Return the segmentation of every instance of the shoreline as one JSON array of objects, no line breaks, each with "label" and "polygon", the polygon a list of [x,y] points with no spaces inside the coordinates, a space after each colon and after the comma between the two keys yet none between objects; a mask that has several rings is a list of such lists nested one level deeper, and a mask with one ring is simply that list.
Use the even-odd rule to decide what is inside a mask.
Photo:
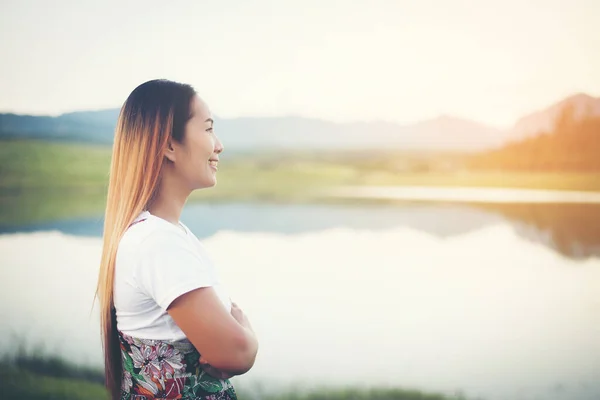
[{"label": "shoreline", "polygon": [[584,191],[497,187],[437,186],[342,186],[323,193],[324,196],[346,199],[389,200],[427,202],[462,203],[505,204],[596,204],[600,205],[600,191]]}]

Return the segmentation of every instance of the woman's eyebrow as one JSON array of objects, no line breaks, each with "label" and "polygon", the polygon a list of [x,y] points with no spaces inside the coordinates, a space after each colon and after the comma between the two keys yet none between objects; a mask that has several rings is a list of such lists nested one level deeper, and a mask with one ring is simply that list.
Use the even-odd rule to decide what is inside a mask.
[{"label": "woman's eyebrow", "polygon": [[208,118],[208,119],[204,121],[206,122],[212,122],[210,123],[214,124],[214,122],[212,118]]}]

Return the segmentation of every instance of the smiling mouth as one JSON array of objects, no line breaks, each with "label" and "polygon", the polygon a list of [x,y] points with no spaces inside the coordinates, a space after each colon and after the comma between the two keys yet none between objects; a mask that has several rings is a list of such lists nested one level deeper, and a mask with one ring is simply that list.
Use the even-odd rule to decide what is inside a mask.
[{"label": "smiling mouth", "polygon": [[218,169],[218,161],[214,160],[209,160],[209,165],[216,170]]}]

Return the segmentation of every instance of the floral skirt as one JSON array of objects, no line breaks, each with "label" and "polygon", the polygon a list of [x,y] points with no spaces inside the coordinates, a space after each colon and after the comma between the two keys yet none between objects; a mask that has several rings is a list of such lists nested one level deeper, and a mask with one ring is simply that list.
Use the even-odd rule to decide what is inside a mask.
[{"label": "floral skirt", "polygon": [[200,355],[190,341],[169,341],[134,338],[119,331],[123,370],[121,394],[121,400],[181,399],[186,400],[237,400],[236,392],[228,379],[218,379],[205,372],[199,363]]}]

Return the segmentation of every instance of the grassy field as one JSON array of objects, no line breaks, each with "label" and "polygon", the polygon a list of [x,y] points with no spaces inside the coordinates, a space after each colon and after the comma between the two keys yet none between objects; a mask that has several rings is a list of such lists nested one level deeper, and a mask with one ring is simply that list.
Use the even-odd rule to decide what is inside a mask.
[{"label": "grassy field", "polygon": [[[526,173],[482,171],[470,171],[462,168],[464,155],[457,154],[382,152],[376,154],[355,152],[337,153],[281,153],[242,155],[222,155],[217,187],[193,192],[189,201],[247,201],[302,202],[327,201],[318,195],[323,189],[343,185],[473,186],[490,187],[539,188],[546,189],[600,191],[600,175],[579,173]],[[110,147],[25,140],[9,140],[0,142],[0,227],[62,218],[98,214],[103,212],[107,185],[111,152]]]},{"label": "grassy field", "polygon": [[[102,384],[104,375],[101,371],[69,364],[60,358],[19,353],[16,357],[0,359],[0,398],[7,399],[49,400],[53,399],[70,400],[108,400],[107,393]],[[299,391],[294,389],[283,390],[285,392],[275,394],[253,389],[235,386],[240,400],[257,400],[467,400],[463,395],[449,396],[401,388],[331,387],[326,387]]]}]

